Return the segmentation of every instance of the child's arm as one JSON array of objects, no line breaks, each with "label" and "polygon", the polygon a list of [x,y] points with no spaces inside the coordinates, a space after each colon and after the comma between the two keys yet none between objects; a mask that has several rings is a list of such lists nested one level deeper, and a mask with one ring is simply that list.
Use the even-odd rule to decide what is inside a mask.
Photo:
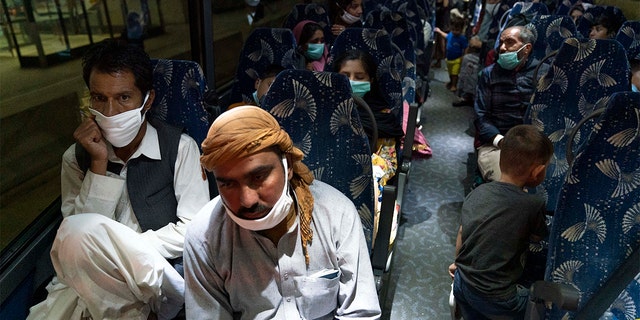
[{"label": "child's arm", "polygon": [[[458,254],[462,244],[462,226],[460,226],[459,229],[456,240],[456,245],[455,254],[456,258]],[[454,278],[455,271],[457,268],[454,261],[449,267],[449,273],[452,279],[453,278]]]},{"label": "child's arm", "polygon": [[435,32],[439,34],[443,37],[445,38],[447,37],[447,33],[443,32],[440,28],[436,27],[434,30]]}]

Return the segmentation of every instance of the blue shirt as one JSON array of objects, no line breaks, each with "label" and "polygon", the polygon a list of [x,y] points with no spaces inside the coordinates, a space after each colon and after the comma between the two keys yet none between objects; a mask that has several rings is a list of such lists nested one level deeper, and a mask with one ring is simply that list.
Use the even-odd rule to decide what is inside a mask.
[{"label": "blue shirt", "polygon": [[446,38],[447,42],[446,49],[446,60],[454,60],[459,58],[463,56],[465,50],[468,46],[468,40],[464,35],[460,35],[456,36],[451,32],[449,32]]}]

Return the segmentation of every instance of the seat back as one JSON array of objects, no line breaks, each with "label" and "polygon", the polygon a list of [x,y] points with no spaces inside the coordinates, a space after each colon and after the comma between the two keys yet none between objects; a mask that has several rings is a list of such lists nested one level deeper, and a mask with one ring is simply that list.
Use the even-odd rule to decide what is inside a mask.
[{"label": "seat back", "polygon": [[283,23],[282,27],[293,30],[298,23],[304,20],[309,20],[317,22],[322,27],[324,31],[325,43],[330,47],[333,42],[333,35],[331,31],[331,21],[326,8],[324,5],[316,3],[311,3],[307,4],[296,4]]},{"label": "seat back", "polygon": [[[577,155],[571,167],[569,175],[562,187],[550,234],[549,251],[545,280],[569,285],[580,291],[579,313],[624,261],[635,251],[640,250],[640,156],[640,93],[619,92],[612,95],[602,116],[586,135],[587,141],[584,147]],[[633,281],[609,308],[617,319],[635,319],[640,317],[640,281]],[[554,309],[550,315],[549,319],[565,319],[567,311]],[[598,314],[589,316],[598,318]]]},{"label": "seat back", "polygon": [[[624,50],[616,40],[592,40],[569,38],[562,45],[547,74],[542,77],[538,83],[525,117],[525,122],[534,124],[548,136],[554,145],[554,154],[547,170],[546,177],[539,189],[546,193],[548,210],[554,212],[559,191],[569,167],[566,159],[565,152],[569,133],[580,120],[594,110],[603,107],[613,93],[629,89],[629,69]],[[589,121],[575,138],[578,147],[582,144],[594,123]]]},{"label": "seat back", "polygon": [[526,26],[536,34],[536,40],[533,46],[533,51],[530,56],[536,59],[541,60],[547,55],[552,52],[559,49],[566,39],[576,36],[576,28],[570,16],[542,15],[528,24]]},{"label": "seat back", "polygon": [[276,64],[286,68],[295,68],[296,60],[296,42],[292,30],[284,28],[275,28],[261,27],[253,30],[249,35],[245,42],[240,54],[236,76],[231,92],[227,100],[227,104],[243,101],[249,103],[253,103],[253,99],[252,94],[255,90],[255,81],[258,77],[269,65]]},{"label": "seat back", "polygon": [[393,12],[387,9],[378,9],[369,13],[365,20],[365,27],[373,29],[378,29],[385,30],[391,37],[392,43],[396,45],[403,55],[405,62],[405,75],[402,81],[402,85],[403,99],[409,103],[414,102],[416,93],[416,51],[415,40],[417,36],[415,31],[403,18],[402,14],[398,12]]},{"label": "seat back", "polygon": [[616,40],[622,44],[626,51],[628,59],[636,59],[640,60],[640,20],[636,20],[634,21],[628,21],[624,22],[622,26],[618,32],[616,36]]},{"label": "seat back", "polygon": [[149,116],[163,121],[169,124],[183,128],[184,132],[191,136],[199,146],[206,137],[209,127],[213,119],[207,110],[204,100],[204,95],[208,88],[203,72],[199,64],[192,61],[180,60],[152,59],[153,71],[153,87],[155,91],[155,97]]},{"label": "seat back", "polygon": [[346,76],[330,72],[315,72],[304,70],[285,70],[277,76],[261,107],[271,113],[289,134],[295,144],[305,155],[303,161],[314,174],[315,178],[331,185],[340,191],[353,201],[360,215],[369,247],[371,247],[373,227],[374,203],[371,155],[368,139],[361,124],[357,109],[351,95],[351,86]]},{"label": "seat back", "polygon": [[537,2],[516,2],[511,9],[508,10],[501,18],[501,31],[504,30],[507,25],[524,25],[520,22],[514,20],[526,20],[524,24],[528,23],[536,19],[540,16],[549,14],[548,8],[545,3]]},{"label": "seat back", "polygon": [[334,69],[333,62],[344,52],[354,49],[358,49],[370,53],[374,59],[377,65],[377,72],[376,79],[379,84],[392,113],[401,121],[402,117],[402,102],[403,98],[401,84],[404,67],[404,58],[393,47],[390,36],[385,30],[381,30],[365,28],[346,28],[335,40],[326,66],[324,71],[331,71]]}]

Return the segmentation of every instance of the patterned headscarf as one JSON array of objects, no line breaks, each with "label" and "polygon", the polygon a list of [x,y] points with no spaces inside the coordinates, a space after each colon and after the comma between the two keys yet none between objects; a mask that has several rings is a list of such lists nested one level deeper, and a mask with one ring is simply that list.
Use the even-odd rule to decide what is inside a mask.
[{"label": "patterned headscarf", "polygon": [[304,155],[301,150],[295,147],[289,135],[282,129],[277,121],[266,110],[253,106],[241,106],[222,113],[214,122],[210,128],[206,138],[202,143],[202,150],[201,163],[206,170],[213,171],[219,164],[228,163],[246,157],[274,146],[276,146],[291,159],[292,163],[290,166],[293,171],[293,176],[290,182],[298,200],[301,236],[305,256],[306,264],[309,265],[309,259],[307,244],[311,242],[313,235],[310,225],[312,220],[313,198],[309,186],[314,178],[312,173],[301,161]]}]

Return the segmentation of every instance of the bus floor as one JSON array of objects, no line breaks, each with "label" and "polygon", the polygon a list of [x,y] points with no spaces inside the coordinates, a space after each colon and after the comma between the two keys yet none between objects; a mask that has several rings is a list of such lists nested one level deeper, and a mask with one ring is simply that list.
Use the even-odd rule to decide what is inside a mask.
[{"label": "bus floor", "polygon": [[471,107],[452,107],[451,103],[457,99],[444,85],[449,79],[445,66],[431,70],[431,95],[422,108],[422,131],[432,147],[433,154],[431,158],[412,161],[408,190],[405,194],[403,202],[403,212],[394,251],[389,292],[383,310],[383,319],[450,319],[448,300],[452,281],[448,273],[448,266],[454,260],[455,240],[459,224],[460,209],[465,196],[470,189],[475,169],[475,159],[473,147],[473,137],[467,133],[474,113]]}]

